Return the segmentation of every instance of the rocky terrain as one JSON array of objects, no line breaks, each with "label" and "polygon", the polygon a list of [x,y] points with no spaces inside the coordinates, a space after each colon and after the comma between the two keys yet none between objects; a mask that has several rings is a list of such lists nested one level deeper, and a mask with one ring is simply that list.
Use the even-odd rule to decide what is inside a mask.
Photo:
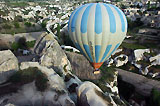
[{"label": "rocky terrain", "polygon": [[[104,77],[102,75],[94,76],[92,72],[88,75],[83,75],[77,73],[81,71],[87,73],[93,70],[86,59],[87,65],[82,65],[83,68],[77,68],[81,66],[73,67],[73,63],[78,64],[78,61],[74,61],[76,57],[72,57],[70,52],[65,53],[61,48],[57,41],[53,37],[51,34],[43,33],[37,41],[34,48],[34,54],[37,54],[31,61],[23,62],[22,60],[20,63],[13,53],[9,50],[0,51],[0,79],[0,90],[4,92],[0,92],[0,106],[27,106],[25,105],[34,106],[46,105],[49,106],[99,106],[97,105],[103,106],[114,105],[112,106],[121,105],[126,105],[120,98],[118,93],[118,89],[114,83],[117,83],[117,70],[110,73],[112,78],[105,79],[100,79],[100,76]],[[93,82],[82,80],[85,79],[98,79],[91,81]],[[96,85],[99,80],[99,86]],[[80,56],[84,59],[84,57]],[[81,54],[76,54],[79,55]]]}]

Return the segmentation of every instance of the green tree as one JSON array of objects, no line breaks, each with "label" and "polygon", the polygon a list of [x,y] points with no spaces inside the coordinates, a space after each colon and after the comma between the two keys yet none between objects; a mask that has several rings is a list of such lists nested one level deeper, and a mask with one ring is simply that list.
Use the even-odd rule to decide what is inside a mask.
[{"label": "green tree", "polygon": [[148,1],[148,5],[147,3],[148,6],[148,9],[150,9],[150,1]]},{"label": "green tree", "polygon": [[19,48],[23,49],[27,49],[27,47],[26,38],[24,37],[22,37],[18,39],[18,42]]},{"label": "green tree", "polygon": [[15,22],[14,24],[15,28],[20,28],[20,26],[18,22]]},{"label": "green tree", "polygon": [[33,25],[29,22],[25,22],[25,26],[30,27]]},{"label": "green tree", "polygon": [[41,23],[42,28],[45,28],[46,27],[46,23],[48,22],[44,21]]}]

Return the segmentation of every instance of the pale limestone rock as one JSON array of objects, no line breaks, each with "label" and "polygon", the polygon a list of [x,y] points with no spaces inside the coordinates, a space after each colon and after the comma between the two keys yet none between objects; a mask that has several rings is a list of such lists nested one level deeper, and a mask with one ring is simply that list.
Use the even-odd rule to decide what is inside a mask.
[{"label": "pale limestone rock", "polygon": [[78,101],[79,105],[86,106],[106,106],[110,105],[117,106],[113,100],[110,95],[105,95],[99,87],[94,84],[90,82],[87,81],[83,83],[77,88]]},{"label": "pale limestone rock", "polygon": [[53,88],[61,91],[62,90],[66,90],[66,88],[65,84],[63,80],[64,79],[60,77],[52,68],[48,68],[40,65],[39,64],[38,62],[22,62],[20,66],[21,71],[22,70],[26,69],[30,67],[37,67],[40,71],[41,69],[41,72],[47,75],[49,82],[49,83],[52,89]]},{"label": "pale limestone rock", "polygon": [[[116,64],[116,68],[117,67],[121,66],[127,63],[128,61],[128,56],[123,54],[122,54],[118,56],[117,56],[114,60]],[[126,58],[124,60],[120,60],[119,58]]]},{"label": "pale limestone rock", "polygon": [[6,81],[10,76],[14,74],[14,72],[18,71],[19,67],[18,65],[18,61],[14,54],[9,50],[4,50],[6,51],[0,51],[0,83],[2,83]]},{"label": "pale limestone rock", "polygon": [[143,59],[144,55],[143,55],[145,52],[150,53],[150,49],[136,49],[135,51],[134,49],[135,60],[138,61]]}]

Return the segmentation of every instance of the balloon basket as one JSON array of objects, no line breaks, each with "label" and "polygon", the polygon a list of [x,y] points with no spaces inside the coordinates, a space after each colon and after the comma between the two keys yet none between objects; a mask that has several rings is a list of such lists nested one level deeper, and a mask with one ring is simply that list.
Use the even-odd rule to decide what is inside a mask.
[{"label": "balloon basket", "polygon": [[93,72],[94,75],[99,74],[100,74],[100,69],[95,69]]}]

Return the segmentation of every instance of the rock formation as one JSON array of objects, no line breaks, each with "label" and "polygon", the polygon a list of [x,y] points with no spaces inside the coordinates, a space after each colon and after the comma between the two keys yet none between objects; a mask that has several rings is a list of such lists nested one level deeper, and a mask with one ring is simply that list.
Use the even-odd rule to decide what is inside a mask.
[{"label": "rock formation", "polygon": [[15,72],[19,69],[18,65],[18,61],[14,54],[9,50],[3,50],[5,51],[0,51],[0,83],[2,83],[6,81],[7,81],[7,80],[10,76],[14,74],[14,72]]},{"label": "rock formation", "polygon": [[[88,79],[84,77],[90,77],[90,79],[96,79],[97,76],[84,75],[78,74],[74,75],[72,72],[72,68],[78,72],[76,73],[80,73],[78,71],[84,70],[83,72],[88,73],[86,72],[92,70],[92,68],[89,63],[85,60],[83,60],[87,62],[83,65],[79,63],[79,66],[73,64],[75,63],[82,62],[76,58],[83,58],[81,59],[85,58],[80,55],[76,56],[78,54],[76,54],[72,57],[73,56],[68,53],[67,52],[67,56],[58,43],[50,34],[43,34],[37,41],[35,46],[34,49],[34,54],[39,55],[37,59],[33,61],[27,62],[21,62],[18,66],[18,62],[15,56],[9,51],[1,51],[0,53],[6,53],[0,56],[3,56],[1,60],[3,60],[1,65],[0,66],[0,70],[2,70],[0,74],[0,76],[4,76],[3,74],[5,73],[3,69],[10,70],[18,70],[18,67],[21,67],[19,71],[24,71],[22,70],[33,68],[35,67],[45,75],[47,76],[49,86],[43,91],[38,91],[36,88],[36,82],[34,81],[30,83],[26,84],[25,84],[19,88],[17,92],[13,92],[10,94],[5,95],[0,95],[0,105],[4,106],[6,105],[25,106],[23,105],[36,106],[44,105],[53,106],[96,106],[100,105],[103,106],[114,105],[112,106],[121,105],[125,105],[118,95],[118,90],[115,83],[117,83],[117,72],[109,73],[112,78],[103,80],[105,82],[99,82],[102,80],[98,80],[99,85],[103,84],[99,87],[93,83],[88,81],[84,82],[79,79],[78,77],[86,79]],[[5,80],[2,81],[5,81],[8,79],[8,75]],[[9,77],[13,74],[9,73]],[[5,86],[7,85],[1,85],[0,87]],[[88,65],[90,67],[87,69]],[[102,88],[103,90],[99,89]],[[7,64],[10,63],[10,65]],[[71,65],[70,63],[71,60]]]},{"label": "rock formation", "polygon": [[76,75],[81,79],[93,79],[91,80],[95,79],[99,79],[101,75],[100,74],[94,75],[93,72],[94,69],[86,58],[82,55],[77,53],[71,52],[66,51],[66,54],[71,64],[72,68],[72,69],[75,74]]}]

